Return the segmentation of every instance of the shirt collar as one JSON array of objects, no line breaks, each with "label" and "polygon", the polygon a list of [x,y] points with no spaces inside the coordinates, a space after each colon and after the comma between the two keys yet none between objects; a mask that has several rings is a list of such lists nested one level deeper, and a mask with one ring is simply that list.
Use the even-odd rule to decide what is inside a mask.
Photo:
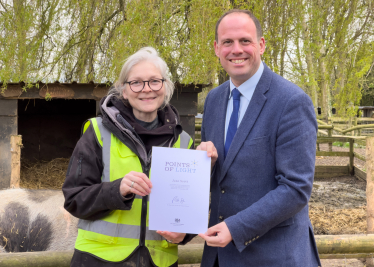
[{"label": "shirt collar", "polygon": [[229,99],[231,98],[232,94],[232,90],[235,88],[237,88],[241,94],[249,100],[250,100],[257,85],[262,75],[264,68],[263,62],[261,61],[259,68],[255,74],[242,84],[238,87],[236,87],[232,82],[230,77],[230,94]]}]

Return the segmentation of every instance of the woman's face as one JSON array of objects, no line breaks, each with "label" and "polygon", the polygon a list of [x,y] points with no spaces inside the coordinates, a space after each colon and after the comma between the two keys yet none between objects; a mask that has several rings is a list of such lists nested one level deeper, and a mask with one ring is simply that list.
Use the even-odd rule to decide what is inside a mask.
[{"label": "woman's face", "polygon": [[[166,92],[164,84],[163,84],[161,89],[157,91],[154,91],[150,88],[148,83],[146,83],[142,91],[137,93],[132,91],[129,84],[127,83],[123,92],[123,97],[128,100],[133,109],[133,113],[135,117],[139,120],[147,122],[151,122],[156,118],[157,114],[157,110],[160,108],[164,101]],[[153,63],[147,61],[143,61],[133,66],[129,73],[129,76],[127,82],[135,81],[139,81],[140,83],[154,79],[163,79],[163,78],[159,70]]]}]

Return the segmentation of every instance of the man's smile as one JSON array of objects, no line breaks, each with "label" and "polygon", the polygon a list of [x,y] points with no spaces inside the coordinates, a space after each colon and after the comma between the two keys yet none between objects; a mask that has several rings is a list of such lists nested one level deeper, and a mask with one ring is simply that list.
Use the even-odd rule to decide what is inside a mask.
[{"label": "man's smile", "polygon": [[229,61],[235,64],[239,64],[242,63],[248,59],[233,59],[229,60]]}]

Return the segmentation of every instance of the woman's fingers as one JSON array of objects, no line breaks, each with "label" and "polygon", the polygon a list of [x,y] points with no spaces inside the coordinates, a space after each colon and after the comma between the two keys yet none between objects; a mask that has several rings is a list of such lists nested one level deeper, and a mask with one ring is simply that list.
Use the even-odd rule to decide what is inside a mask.
[{"label": "woman's fingers", "polygon": [[137,172],[131,172],[129,173],[136,177],[139,178],[135,181],[142,185],[143,188],[147,188],[151,189],[152,188],[152,184],[148,177],[143,173]]},{"label": "woman's fingers", "polygon": [[168,242],[177,244],[183,241],[186,235],[185,233],[180,233],[165,231],[156,231],[156,232],[164,237]]},{"label": "woman's fingers", "polygon": [[143,196],[150,194],[152,185],[148,178],[144,173],[136,172],[133,171],[129,173],[122,179],[120,189],[121,194],[124,196],[128,194],[132,193]]}]

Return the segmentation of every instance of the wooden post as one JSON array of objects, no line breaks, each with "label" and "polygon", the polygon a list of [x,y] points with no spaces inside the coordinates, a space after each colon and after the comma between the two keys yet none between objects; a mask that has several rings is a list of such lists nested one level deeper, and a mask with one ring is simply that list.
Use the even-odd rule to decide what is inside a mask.
[{"label": "wooden post", "polygon": [[100,100],[98,101],[96,101],[96,117],[100,111]]},{"label": "wooden post", "polygon": [[12,161],[11,144],[10,140],[12,135],[18,135],[18,121],[17,117],[18,113],[18,100],[6,100],[0,99],[0,189],[10,188],[11,173],[12,171]]},{"label": "wooden post", "polygon": [[349,156],[350,160],[349,165],[349,171],[350,175],[354,176],[354,140],[355,139],[351,138],[349,140]]},{"label": "wooden post", "polygon": [[[366,158],[367,180],[366,195],[367,203],[367,234],[373,234],[374,232],[374,137],[372,136],[366,138]],[[374,262],[372,258],[367,258],[366,265],[368,267],[372,267],[374,266]]]},{"label": "wooden post", "polygon": [[19,188],[20,186],[20,169],[21,165],[20,161],[21,155],[22,140],[22,136],[18,135],[13,135],[10,140],[11,144],[11,172],[10,187],[13,188]]},{"label": "wooden post", "polygon": [[[328,137],[332,137],[332,129],[328,129]],[[331,142],[327,145],[329,145],[329,151],[332,152],[332,143]]]}]

